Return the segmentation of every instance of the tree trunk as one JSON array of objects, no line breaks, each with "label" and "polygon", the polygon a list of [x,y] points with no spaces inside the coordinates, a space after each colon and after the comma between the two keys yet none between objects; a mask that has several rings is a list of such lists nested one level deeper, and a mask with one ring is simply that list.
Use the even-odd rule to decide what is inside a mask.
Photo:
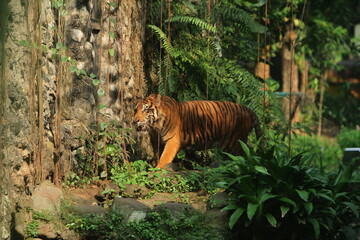
[{"label": "tree trunk", "polygon": [[296,35],[294,32],[288,31],[285,36],[283,45],[281,50],[282,62],[282,91],[288,94],[289,97],[285,97],[283,100],[282,107],[285,117],[285,118],[293,123],[299,121],[299,110],[297,102],[297,95],[299,91],[299,82],[298,67],[295,62],[294,55],[294,49],[291,45],[291,41],[294,41],[292,35]]}]

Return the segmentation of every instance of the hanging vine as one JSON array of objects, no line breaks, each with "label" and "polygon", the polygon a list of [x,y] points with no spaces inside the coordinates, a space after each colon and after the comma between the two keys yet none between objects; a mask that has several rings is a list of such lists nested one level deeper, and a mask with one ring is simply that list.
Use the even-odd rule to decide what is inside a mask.
[{"label": "hanging vine", "polygon": [[[7,90],[6,92],[7,84],[5,74],[6,65],[5,64],[6,59],[5,48],[5,44],[7,36],[6,28],[7,24],[8,14],[8,8],[6,2],[0,1],[0,7],[3,12],[0,16],[0,24],[4,27],[0,27],[0,162],[3,163],[4,157],[3,151],[5,142],[3,140],[4,137],[6,116],[5,117],[6,109],[6,104],[5,106],[7,95]],[[1,165],[0,170],[0,174],[2,173],[3,169]],[[1,175],[1,179],[3,180],[3,176]],[[0,236],[2,232],[0,229]]]},{"label": "hanging vine", "polygon": [[43,150],[44,138],[44,118],[43,93],[44,95],[43,86],[43,79],[41,75],[41,61],[40,61],[42,54],[42,38],[41,40],[42,34],[42,29],[40,21],[41,21],[41,1],[36,1],[37,5],[37,10],[36,15],[39,16],[36,24],[37,28],[35,40],[37,46],[36,51],[36,56],[37,58],[35,78],[37,82],[37,86],[38,110],[37,108],[38,116],[38,130],[39,128],[38,135],[38,150],[36,162],[35,166],[36,172],[36,178],[38,182],[44,180],[43,171],[43,154],[44,148]]},{"label": "hanging vine", "polygon": [[[65,66],[66,62],[62,61],[59,57],[56,57],[57,63],[56,85],[56,89],[55,98],[56,96],[55,105],[55,116],[54,146],[55,149],[54,154],[54,170],[53,181],[56,186],[60,186],[61,182],[60,168],[61,164],[61,130],[63,99],[62,100],[63,92],[63,86],[65,74]],[[62,52],[66,50],[64,43],[64,35],[65,21],[66,9],[65,11],[66,2],[56,1],[53,6],[57,13],[57,29],[56,42],[55,46],[58,51]]]}]

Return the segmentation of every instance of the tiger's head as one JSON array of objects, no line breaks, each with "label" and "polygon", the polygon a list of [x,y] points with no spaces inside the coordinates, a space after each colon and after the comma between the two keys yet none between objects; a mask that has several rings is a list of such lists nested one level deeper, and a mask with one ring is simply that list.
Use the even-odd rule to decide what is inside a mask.
[{"label": "tiger's head", "polygon": [[159,109],[161,101],[161,95],[159,95],[151,94],[151,95],[143,99],[139,100],[135,107],[133,120],[137,130],[140,131],[147,131],[152,128],[154,127],[154,125],[159,119],[160,118]]}]

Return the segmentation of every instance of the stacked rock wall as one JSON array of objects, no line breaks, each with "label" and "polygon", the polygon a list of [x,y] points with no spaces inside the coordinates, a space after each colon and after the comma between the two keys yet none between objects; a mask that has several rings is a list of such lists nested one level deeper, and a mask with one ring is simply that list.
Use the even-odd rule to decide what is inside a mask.
[{"label": "stacked rock wall", "polygon": [[[75,163],[73,153],[83,145],[79,137],[96,132],[96,125],[104,118],[120,122],[123,127],[131,127],[132,101],[137,96],[142,96],[145,90],[144,79],[143,47],[146,12],[145,0],[114,1],[88,0],[83,1],[37,0],[11,0],[1,2],[2,9],[8,8],[8,16],[2,19],[1,31],[5,30],[4,37],[6,41],[2,41],[1,46],[0,111],[1,136],[0,145],[0,239],[10,239],[10,228],[14,209],[19,198],[31,195],[35,185],[46,179],[58,183],[70,171]],[[93,78],[100,80],[98,85],[93,84]],[[102,94],[98,94],[99,89],[103,90]],[[106,106],[98,111],[101,105]]]}]

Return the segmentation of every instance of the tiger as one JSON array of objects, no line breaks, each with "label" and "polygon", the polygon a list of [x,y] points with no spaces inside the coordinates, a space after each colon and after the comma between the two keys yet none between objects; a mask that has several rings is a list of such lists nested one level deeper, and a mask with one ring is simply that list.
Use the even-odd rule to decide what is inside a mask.
[{"label": "tiger", "polygon": [[[157,94],[151,94],[137,102],[134,112],[133,121],[137,131],[145,131],[150,132],[155,158],[159,159],[156,166],[158,168],[165,168],[173,161],[180,149],[205,150],[203,149],[219,148],[233,155],[242,155],[243,151],[238,139],[246,143],[250,132],[254,127],[257,139],[261,138],[263,134],[259,121],[254,111],[242,105],[226,101],[212,101],[200,100],[179,102],[168,96]],[[161,150],[159,147],[161,143]]]}]

